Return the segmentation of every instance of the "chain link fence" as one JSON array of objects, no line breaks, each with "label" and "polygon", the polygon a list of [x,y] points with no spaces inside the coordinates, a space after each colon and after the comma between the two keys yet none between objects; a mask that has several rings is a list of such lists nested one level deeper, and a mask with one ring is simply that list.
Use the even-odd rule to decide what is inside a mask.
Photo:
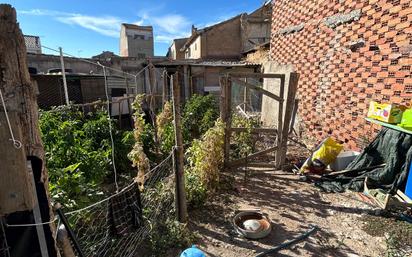
[{"label": "chain link fence", "polygon": [[146,175],[146,181],[141,194],[136,181],[119,192],[99,202],[79,210],[66,213],[65,215],[75,235],[81,249],[81,253],[77,252],[77,256],[116,257],[124,257],[141,256],[142,252],[145,248],[142,244],[160,225],[165,223],[166,219],[175,219],[175,195],[173,165],[173,155],[171,154],[148,173]]}]

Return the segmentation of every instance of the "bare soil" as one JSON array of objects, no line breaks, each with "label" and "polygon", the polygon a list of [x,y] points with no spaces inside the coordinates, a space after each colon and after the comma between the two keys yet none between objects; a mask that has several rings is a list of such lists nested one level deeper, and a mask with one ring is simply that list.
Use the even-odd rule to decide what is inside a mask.
[{"label": "bare soil", "polygon": [[[190,222],[190,228],[198,233],[199,239],[198,246],[211,257],[255,256],[259,253],[296,237],[308,230],[311,225],[317,225],[320,230],[305,240],[287,249],[281,251],[275,256],[384,256],[387,249],[385,238],[382,233],[372,236],[363,230],[366,224],[365,217],[372,217],[380,215],[381,211],[372,205],[361,200],[357,193],[351,192],[340,194],[326,194],[321,192],[311,184],[299,180],[297,176],[292,173],[282,171],[259,169],[254,169],[247,172],[237,171],[231,172],[233,190],[228,190],[215,196],[202,209],[191,212]],[[231,221],[237,209],[259,208],[271,218],[273,229],[269,236],[260,240],[249,240],[240,236],[234,231]]]}]

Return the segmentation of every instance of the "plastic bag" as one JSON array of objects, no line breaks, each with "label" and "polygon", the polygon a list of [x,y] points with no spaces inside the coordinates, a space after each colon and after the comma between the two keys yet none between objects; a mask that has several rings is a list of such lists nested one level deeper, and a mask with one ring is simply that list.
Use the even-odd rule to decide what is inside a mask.
[{"label": "plastic bag", "polygon": [[304,173],[310,171],[321,171],[325,169],[328,165],[335,161],[335,160],[344,147],[338,143],[330,137],[327,137],[321,144],[317,149],[311,156],[303,165],[300,170],[300,173]]}]

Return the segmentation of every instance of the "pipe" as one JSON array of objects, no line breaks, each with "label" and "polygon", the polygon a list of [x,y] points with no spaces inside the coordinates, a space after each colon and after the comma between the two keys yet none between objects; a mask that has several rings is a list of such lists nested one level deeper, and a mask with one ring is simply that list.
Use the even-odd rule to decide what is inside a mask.
[{"label": "pipe", "polygon": [[310,229],[303,234],[296,238],[286,242],[279,245],[274,248],[267,250],[257,255],[256,257],[262,257],[272,253],[275,253],[286,248],[303,240],[310,236],[312,234],[316,232],[320,228],[315,225],[310,225],[311,229]]}]

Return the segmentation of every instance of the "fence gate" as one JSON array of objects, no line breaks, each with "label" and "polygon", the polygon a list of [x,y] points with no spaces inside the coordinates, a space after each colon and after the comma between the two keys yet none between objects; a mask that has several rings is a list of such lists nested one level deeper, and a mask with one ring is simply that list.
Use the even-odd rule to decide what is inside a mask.
[{"label": "fence gate", "polygon": [[[298,73],[290,73],[289,82],[285,82],[286,78],[285,74],[238,73],[230,73],[220,77],[221,96],[220,107],[222,120],[226,123],[225,132],[225,147],[224,151],[225,163],[225,167],[237,167],[242,166],[267,167],[281,168],[285,161],[286,156],[288,136],[291,127],[293,127],[293,120],[298,107],[295,100],[298,78]],[[262,87],[264,83],[267,88],[271,88],[270,92]],[[240,141],[244,143],[241,145],[236,145]],[[245,123],[249,125],[244,126]]]}]

